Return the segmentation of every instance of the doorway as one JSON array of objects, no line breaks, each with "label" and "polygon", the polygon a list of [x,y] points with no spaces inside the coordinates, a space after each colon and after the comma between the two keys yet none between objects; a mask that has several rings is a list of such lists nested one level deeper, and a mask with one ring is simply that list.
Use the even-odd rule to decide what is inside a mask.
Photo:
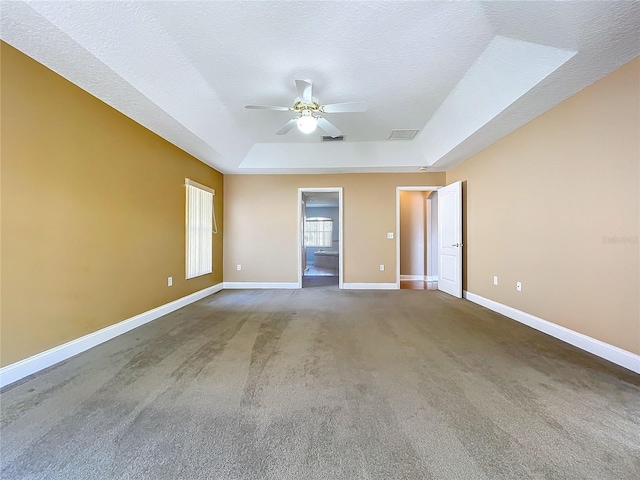
[{"label": "doorway", "polygon": [[298,203],[299,207],[298,276],[298,284],[299,288],[335,286],[342,289],[343,281],[343,263],[342,232],[343,228],[342,201],[342,187],[332,187],[330,188],[299,188]]},{"label": "doorway", "polygon": [[424,281],[428,282],[434,278],[437,282],[437,289],[458,298],[462,297],[462,281],[463,277],[462,266],[462,183],[458,181],[443,187],[436,186],[396,187],[396,288],[401,289],[401,208],[400,195],[402,191],[413,192],[434,192],[425,196],[430,205],[425,207],[425,211],[430,212],[432,221],[427,225],[431,230],[425,236],[426,249],[431,260],[432,270],[427,269],[427,274]]},{"label": "doorway", "polygon": [[396,230],[397,234],[396,245],[397,258],[396,267],[397,287],[401,289],[424,290],[436,290],[438,279],[438,206],[437,187],[397,187],[397,195]]},{"label": "doorway", "polygon": [[432,191],[400,191],[400,226],[399,230],[400,250],[400,288],[415,290],[437,290],[438,271],[437,256],[437,248],[432,247],[437,244],[437,209],[434,214],[433,206],[437,201],[437,195]]}]

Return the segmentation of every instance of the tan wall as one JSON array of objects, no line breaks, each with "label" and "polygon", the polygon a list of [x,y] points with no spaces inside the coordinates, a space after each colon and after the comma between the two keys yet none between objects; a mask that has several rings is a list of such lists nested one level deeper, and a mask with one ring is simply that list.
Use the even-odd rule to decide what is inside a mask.
[{"label": "tan wall", "polygon": [[[638,58],[629,63],[448,172],[447,183],[463,180],[466,290],[518,309],[640,355],[640,247],[638,243],[640,210],[640,62]],[[605,243],[609,237],[626,237],[624,241]],[[522,292],[516,292],[516,281],[522,281]],[[499,286],[492,285],[494,274],[499,277]]]},{"label": "tan wall", "polygon": [[[387,239],[386,232],[395,232],[396,218],[396,186],[419,186],[444,185],[445,173],[411,174],[353,174],[331,175],[225,175],[225,281],[252,282],[297,282],[298,276],[298,233],[298,188],[309,187],[343,187],[344,227],[344,281],[350,283],[395,283],[396,241]],[[379,272],[379,264],[385,264],[385,272]],[[235,270],[237,263],[242,265],[242,271]]]},{"label": "tan wall", "polygon": [[426,202],[427,192],[413,191],[400,191],[400,275],[418,275],[422,276],[426,275]]},{"label": "tan wall", "polygon": [[[188,177],[216,189],[215,206],[220,228],[223,222],[223,180],[220,174],[6,44],[2,43],[1,50],[1,201],[1,364],[6,365],[79,337],[222,281],[222,232],[214,238],[214,274],[185,281],[184,178]],[[167,276],[173,276],[173,287],[167,287]]]}]

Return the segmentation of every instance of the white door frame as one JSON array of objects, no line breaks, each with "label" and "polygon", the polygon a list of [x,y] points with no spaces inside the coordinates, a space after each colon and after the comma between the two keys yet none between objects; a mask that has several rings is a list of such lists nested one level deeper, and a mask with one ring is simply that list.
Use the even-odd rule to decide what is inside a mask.
[{"label": "white door frame", "polygon": [[400,191],[436,191],[443,186],[396,186],[396,228],[395,226],[396,233],[396,288],[400,290]]},{"label": "white door frame", "polygon": [[[432,193],[425,198],[425,208],[427,209],[428,215],[426,229],[427,249],[426,254],[430,258],[427,258],[427,268],[425,272],[425,281],[438,281],[439,270],[438,265],[439,260],[438,253],[437,222],[438,214],[437,210],[438,192],[430,192]],[[435,240],[433,236],[434,230],[433,220],[435,215],[436,222],[435,227],[436,235]]]},{"label": "white door frame", "polygon": [[324,192],[337,193],[339,194],[338,216],[339,220],[339,289],[343,288],[343,187],[309,187],[307,188],[298,188],[298,220],[297,218],[298,232],[298,288],[302,288],[302,273],[303,269],[302,264],[302,242],[301,233],[303,225],[302,224],[302,215],[301,206],[303,193],[308,192],[315,192],[320,193]]}]

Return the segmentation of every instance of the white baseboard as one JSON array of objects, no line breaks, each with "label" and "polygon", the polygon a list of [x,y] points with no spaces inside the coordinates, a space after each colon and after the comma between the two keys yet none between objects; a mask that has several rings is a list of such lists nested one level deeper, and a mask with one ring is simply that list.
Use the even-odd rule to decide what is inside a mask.
[{"label": "white baseboard", "polygon": [[[49,367],[147,323],[196,301],[225,289],[298,289],[298,284],[294,282],[225,282],[204,289],[97,331],[48,350],[0,369],[0,389],[25,377]],[[547,321],[516,309],[472,293],[465,291],[464,298],[533,328],[635,372],[640,374],[640,356],[593,338]],[[399,288],[396,283],[343,283],[343,289],[382,290],[391,290]]]},{"label": "white baseboard", "polygon": [[422,281],[433,282],[438,281],[438,276],[408,275],[400,275],[400,280],[403,281]]},{"label": "white baseboard", "polygon": [[422,275],[405,275],[401,274],[400,276],[400,280],[403,281],[426,281],[425,279],[426,277]]},{"label": "white baseboard", "polygon": [[389,290],[398,289],[397,283],[348,283],[344,282],[342,289],[351,289],[374,290]]},{"label": "white baseboard", "polygon": [[298,289],[299,286],[297,282],[224,282],[224,288],[227,289]]},{"label": "white baseboard", "polygon": [[15,382],[25,377],[47,368],[118,336],[196,301],[222,290],[224,284],[220,283],[176,300],[99,330],[4,367],[0,369],[0,388]]},{"label": "white baseboard", "polygon": [[640,374],[640,356],[617,347],[553,323],[519,310],[472,293],[465,291],[463,295],[466,299],[547,334],[595,355]]}]

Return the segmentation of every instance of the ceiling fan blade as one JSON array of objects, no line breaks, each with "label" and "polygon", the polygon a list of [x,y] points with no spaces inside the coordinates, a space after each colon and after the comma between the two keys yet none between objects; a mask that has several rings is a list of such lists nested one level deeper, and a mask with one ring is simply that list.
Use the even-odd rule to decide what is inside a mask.
[{"label": "ceiling fan blade", "polygon": [[285,111],[289,111],[294,110],[290,107],[279,106],[257,105],[246,105],[245,108],[250,109],[259,109],[268,110]]},{"label": "ceiling fan blade", "polygon": [[333,138],[337,137],[342,135],[342,132],[336,127],[323,117],[317,116],[317,125],[328,134]]},{"label": "ceiling fan blade", "polygon": [[295,80],[296,85],[298,93],[298,95],[303,102],[310,105],[313,101],[312,90],[312,82],[305,80]]},{"label": "ceiling fan blade", "polygon": [[283,135],[287,133],[295,126],[296,126],[297,121],[297,117],[288,121],[281,129],[276,132],[276,135]]},{"label": "ceiling fan blade", "polygon": [[325,113],[338,113],[359,112],[363,112],[367,110],[367,104],[363,100],[358,102],[352,102],[331,104],[322,106],[322,111]]}]

